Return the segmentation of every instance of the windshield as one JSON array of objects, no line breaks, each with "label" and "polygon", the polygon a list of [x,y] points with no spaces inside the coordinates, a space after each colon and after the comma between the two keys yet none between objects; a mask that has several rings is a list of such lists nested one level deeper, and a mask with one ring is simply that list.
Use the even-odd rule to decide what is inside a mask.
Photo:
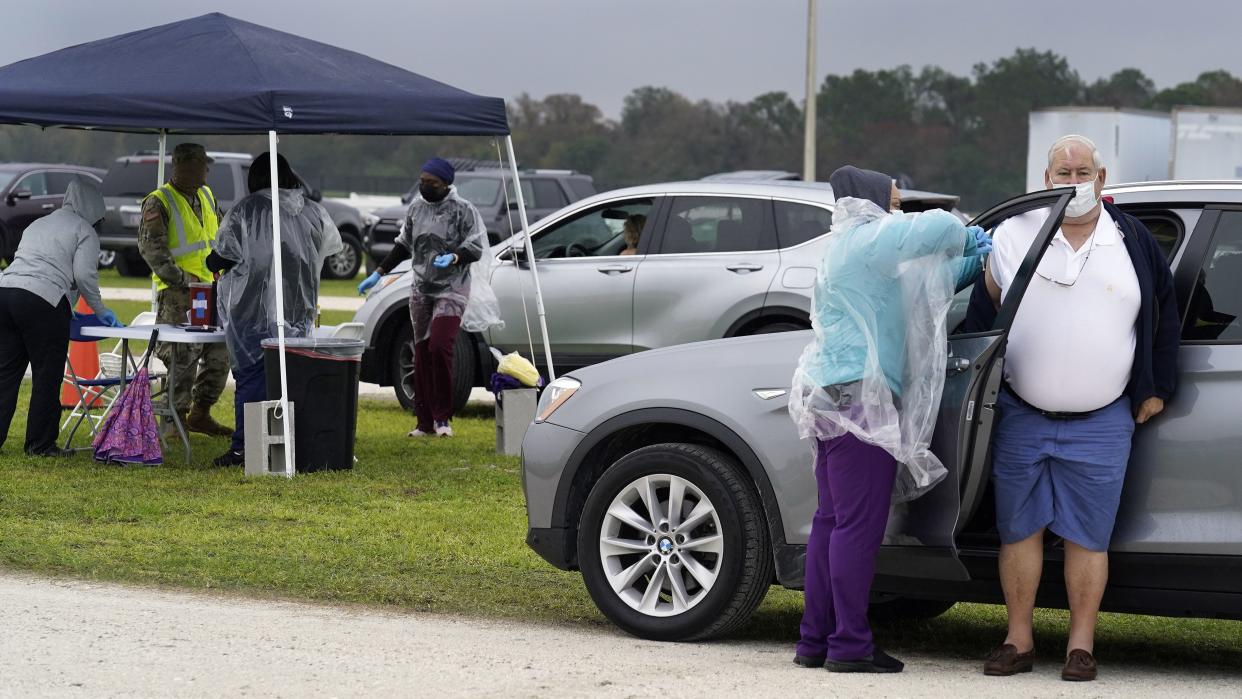
[{"label": "windshield", "polygon": [[[157,159],[137,161],[121,161],[114,163],[105,176],[100,187],[104,197],[145,197],[157,188],[161,183],[157,182]],[[217,200],[231,201],[235,195],[231,168],[228,163],[213,163],[209,168],[207,183]],[[171,164],[166,169],[166,176],[171,175]]]},{"label": "windshield", "polygon": [[500,179],[458,176],[454,183],[457,189],[458,195],[465,199],[477,207],[491,207],[497,203],[500,193]]},{"label": "windshield", "polygon": [[15,177],[15,173],[4,172],[0,172],[0,190],[4,189],[13,179]]}]

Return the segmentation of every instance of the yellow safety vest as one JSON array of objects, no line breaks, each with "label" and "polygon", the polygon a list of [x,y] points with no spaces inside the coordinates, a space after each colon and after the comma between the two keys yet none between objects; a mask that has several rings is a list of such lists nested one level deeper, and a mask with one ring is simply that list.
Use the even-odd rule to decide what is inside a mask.
[{"label": "yellow safety vest", "polygon": [[[214,197],[208,186],[199,187],[198,192],[202,221],[194,212],[188,200],[178,191],[167,183],[148,195],[158,198],[170,214],[169,247],[177,266],[185,272],[204,280],[209,280],[213,277],[206,265],[206,260],[211,251],[211,244],[215,239],[218,227]],[[168,287],[154,272],[151,277],[159,291]]]}]

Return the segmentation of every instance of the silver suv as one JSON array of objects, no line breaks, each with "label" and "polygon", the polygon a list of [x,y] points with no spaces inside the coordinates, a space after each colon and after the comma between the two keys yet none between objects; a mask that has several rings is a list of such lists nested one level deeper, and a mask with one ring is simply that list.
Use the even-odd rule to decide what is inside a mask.
[{"label": "silver suv", "polygon": [[[645,350],[696,341],[809,328],[810,295],[817,265],[831,220],[833,194],[827,184],[792,182],[752,183],[695,181],[628,188],[595,195],[555,212],[532,226],[532,243],[540,274],[553,357],[558,374]],[[509,240],[496,247],[499,262],[490,275],[506,325],[483,336],[462,334],[458,341],[455,368],[456,398],[463,405],[472,386],[484,385],[493,370],[487,346],[529,355],[532,342],[537,362],[545,357],[536,322],[534,291],[523,245]],[[362,365],[362,380],[394,386],[401,402],[413,405],[407,379],[412,371],[406,298],[408,293],[407,265],[395,269],[389,285],[372,294],[354,319],[364,323],[368,346]],[[957,197],[903,190],[903,207],[915,211],[933,207],[953,209]],[[627,218],[639,214],[645,222],[635,255],[620,255],[625,245],[621,232]],[[527,336],[527,317],[536,331]]]},{"label": "silver suv", "polygon": [[[703,638],[728,632],[743,623],[772,583],[799,589],[803,584],[805,548],[817,502],[810,445],[799,439],[787,411],[787,395],[798,356],[812,336],[804,332],[697,343],[647,352],[575,371],[553,382],[543,393],[536,422],[524,436],[522,473],[529,523],[527,543],[553,566],[579,570],[595,603],[615,624],[640,637],[665,640]],[[1119,611],[1242,619],[1242,445],[1234,405],[1242,392],[1242,184],[1177,182],[1112,187],[1105,190],[1121,208],[1143,220],[1169,256],[1184,324],[1178,391],[1164,412],[1138,430],[1111,549],[1111,571],[1103,608]],[[989,229],[1010,216],[1048,206],[1049,222],[1037,238],[991,330],[950,333],[949,366],[932,448],[949,469],[949,476],[928,494],[891,514],[874,586],[873,614],[909,618],[934,617],[960,600],[1002,603],[996,561],[999,545],[989,481],[989,449],[1008,331],[1039,258],[1058,227],[1072,188],[1025,195],[982,214],[976,222]],[[1066,607],[1064,588],[1051,578],[1038,599],[1042,606]],[[1051,540],[1045,550],[1050,575],[1060,575],[1063,548]],[[955,298],[948,327],[960,328],[971,289]]]}]

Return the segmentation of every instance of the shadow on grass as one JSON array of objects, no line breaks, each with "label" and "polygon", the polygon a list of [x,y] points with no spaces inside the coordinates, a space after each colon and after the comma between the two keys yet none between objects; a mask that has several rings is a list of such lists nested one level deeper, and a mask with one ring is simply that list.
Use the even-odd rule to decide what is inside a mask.
[{"label": "shadow on grass", "polygon": [[[1155,668],[1177,669],[1181,673],[1225,671],[1242,677],[1242,622],[1223,620],[1172,618],[1122,614],[1102,614],[1097,632],[1095,653],[1103,664],[1145,665]],[[1003,606],[960,603],[938,618],[874,626],[878,644],[898,654],[906,652],[954,660],[976,661],[981,665],[986,654],[1004,639],[1006,615]],[[787,643],[792,654],[802,613],[801,593],[775,588],[751,620],[733,639]],[[1036,611],[1035,632],[1039,660],[1045,664],[1058,665],[1063,661],[1068,627],[1068,611],[1040,609]]]}]

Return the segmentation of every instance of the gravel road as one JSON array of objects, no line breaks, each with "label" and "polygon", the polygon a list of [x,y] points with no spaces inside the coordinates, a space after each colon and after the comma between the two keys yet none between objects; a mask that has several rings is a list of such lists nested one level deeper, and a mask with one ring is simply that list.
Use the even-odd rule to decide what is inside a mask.
[{"label": "gravel road", "polygon": [[1033,674],[1014,678],[983,678],[976,662],[923,656],[907,657],[907,672],[890,676],[842,676],[791,665],[792,646],[770,643],[662,644],[637,640],[612,630],[474,619],[240,598],[235,596],[132,587],[0,573],[0,697],[92,697],[275,696],[282,697],[431,696],[776,697],[1044,696],[1049,697],[1237,697],[1242,695],[1242,674],[1194,674],[1105,665],[1096,684],[1073,685],[1059,681],[1059,668],[1042,665]]}]

